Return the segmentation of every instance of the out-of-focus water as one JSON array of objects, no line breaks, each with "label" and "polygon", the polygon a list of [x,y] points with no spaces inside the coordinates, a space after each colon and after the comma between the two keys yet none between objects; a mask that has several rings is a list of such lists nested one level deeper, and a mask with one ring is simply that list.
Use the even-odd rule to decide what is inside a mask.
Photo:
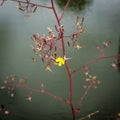
[{"label": "out-of-focus water", "polygon": [[[16,3],[11,2],[7,1],[5,5],[0,8],[0,83],[4,77],[12,74],[16,75],[18,80],[21,76],[27,78],[29,85],[33,88],[39,88],[39,84],[44,83],[49,91],[60,96],[68,98],[69,93],[68,78],[65,71],[64,66],[59,68],[56,67],[53,74],[44,71],[44,66],[42,62],[35,63],[30,59],[35,56],[30,46],[33,44],[31,38],[33,33],[47,34],[47,27],[53,27],[56,23],[53,13],[49,10],[42,8],[39,9],[27,19],[24,16],[22,12],[16,9]],[[77,6],[76,2],[71,3],[71,7],[67,10],[62,20],[62,24],[64,25],[66,35],[74,31],[74,21],[76,16],[85,17],[85,32],[81,35],[79,41],[83,44],[83,48],[79,50],[74,50],[68,49],[68,55],[73,59],[69,62],[72,69],[80,65],[84,64],[89,61],[100,55],[100,52],[96,50],[95,46],[102,43],[107,40],[111,40],[112,42],[111,46],[106,50],[106,54],[109,55],[117,54],[119,50],[120,22],[120,0],[92,0],[86,1],[82,3],[80,3],[81,7]],[[90,90],[83,103],[81,110],[81,114],[78,115],[78,118],[82,117],[88,114],[97,110],[100,110],[99,114],[96,114],[96,116],[91,118],[93,120],[109,120],[114,119],[115,114],[120,111],[120,96],[119,92],[120,88],[119,86],[120,82],[120,74],[118,70],[113,70],[110,66],[113,62],[112,58],[108,60],[103,60],[91,65],[91,74],[96,75],[101,82],[97,89]],[[9,98],[6,91],[0,89],[0,104],[4,104],[6,109],[10,110],[10,114],[6,117],[1,111],[0,114],[3,120],[40,120],[72,120],[70,109],[68,105],[55,100],[45,95],[42,95],[38,93],[33,93],[33,97],[32,102],[26,101],[25,95],[30,93],[26,91],[20,89],[16,89],[14,98]],[[79,98],[83,91],[82,87],[83,81],[83,71],[82,71],[75,74],[73,83],[74,105],[79,99]],[[63,2],[59,0],[55,2],[57,11],[60,14],[64,0]],[[42,0],[39,2],[45,5],[50,5],[50,0]]]}]

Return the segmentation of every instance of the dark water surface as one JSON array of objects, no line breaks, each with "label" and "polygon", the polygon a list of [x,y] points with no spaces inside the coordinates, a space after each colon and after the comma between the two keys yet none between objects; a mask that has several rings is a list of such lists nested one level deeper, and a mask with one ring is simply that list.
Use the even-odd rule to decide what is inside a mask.
[{"label": "dark water surface", "polygon": [[[39,89],[39,84],[44,83],[49,91],[53,93],[63,97],[68,98],[69,93],[68,92],[69,89],[68,84],[68,78],[64,69],[64,66],[59,68],[59,67],[54,68],[54,73],[52,74],[44,71],[44,66],[41,62],[35,63],[30,59],[35,56],[31,48],[32,42],[31,37],[33,33],[38,33],[45,34],[48,26],[49,27],[55,26],[56,22],[52,12],[43,8],[39,9],[27,19],[24,16],[22,12],[17,10],[15,6],[18,4],[11,2],[7,1],[5,5],[0,8],[0,84],[4,77],[12,74],[16,75],[17,80],[21,77],[27,78],[28,84],[33,88]],[[110,47],[106,50],[106,54],[109,55],[117,54],[120,50],[119,51],[120,28],[120,0],[83,0],[81,3],[73,0],[70,5],[63,18],[62,23],[64,26],[66,35],[73,32],[74,22],[76,16],[85,17],[85,30],[84,34],[80,36],[80,41],[83,45],[83,48],[79,50],[72,50],[68,48],[68,52],[69,56],[73,58],[70,62],[70,65],[72,69],[78,66],[86,63],[94,58],[99,56],[100,52],[96,50],[95,46],[102,43],[107,40],[111,40],[112,43]],[[86,115],[97,110],[101,111],[90,119],[92,120],[117,120],[115,117],[118,112],[120,112],[120,72],[117,70],[111,69],[112,59],[100,61],[92,65],[91,68],[92,68],[91,73],[96,76],[101,82],[97,89],[92,89],[86,97],[81,108],[81,114],[78,115],[78,118],[84,117]],[[32,94],[32,102],[26,101],[25,95],[30,93],[29,91],[18,89],[15,90],[15,98],[10,98],[6,90],[0,90],[0,104],[4,104],[5,108],[10,111],[10,115],[4,115],[3,111],[0,111],[0,116],[2,120],[72,120],[71,112],[69,106],[66,104],[53,99],[45,95],[41,95],[40,93],[36,93]],[[74,75],[73,89],[74,99],[75,105],[83,91],[82,87],[83,81],[83,76],[82,71]],[[59,0],[55,2],[56,4],[56,8],[59,14],[64,4],[64,0]],[[40,4],[49,5],[50,1],[48,0],[40,0]]]}]

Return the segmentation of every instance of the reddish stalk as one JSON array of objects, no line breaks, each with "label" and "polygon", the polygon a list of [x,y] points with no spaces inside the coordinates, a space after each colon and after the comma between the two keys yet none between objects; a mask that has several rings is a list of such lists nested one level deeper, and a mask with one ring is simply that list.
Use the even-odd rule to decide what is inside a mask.
[{"label": "reddish stalk", "polygon": [[91,88],[93,86],[92,83],[89,85],[88,85],[85,91],[81,97],[80,96],[80,100],[76,108],[79,109],[80,109],[83,101],[88,92]]},{"label": "reddish stalk", "polygon": [[105,56],[96,58],[81,66],[80,66],[71,72],[73,74],[80,70],[80,69],[84,68],[89,65],[101,60],[104,59],[114,58],[120,56],[118,55],[114,55],[110,56]]},{"label": "reddish stalk", "polygon": [[[53,0],[51,0],[52,8],[57,21],[59,27],[61,40],[62,44],[63,57],[66,57],[66,54],[64,42],[64,33],[61,28],[61,26],[60,28],[61,24],[60,20],[61,20],[68,5],[70,0],[68,0],[66,5],[64,9],[60,18],[59,20],[59,18],[56,11]],[[72,75],[70,71],[70,69],[67,63],[67,61],[65,61],[65,65],[69,78],[69,90],[70,104],[71,109],[73,117],[73,120],[77,119],[76,118],[73,105],[73,101],[72,98],[73,100],[72,91],[73,91],[72,88]]]},{"label": "reddish stalk", "polygon": [[62,43],[63,56],[64,58],[66,54],[65,51],[64,39],[63,34],[64,34],[61,27],[61,23],[58,16],[54,5],[54,1],[52,0],[51,1],[53,12],[57,21],[58,26],[59,28],[61,41]]},{"label": "reddish stalk", "polygon": [[[73,74],[77,72],[83,68],[103,59],[106,59],[118,57],[120,55],[106,56],[101,56],[92,60],[85,64],[80,66],[77,68],[71,71],[66,59],[67,54],[66,56],[65,42],[65,38],[71,38],[71,39],[75,37],[72,36],[75,35],[79,35],[77,34],[73,34],[68,36],[64,36],[64,31],[62,26],[61,25],[61,21],[67,8],[69,4],[70,0],[67,0],[66,5],[65,5],[63,10],[59,18],[58,15],[56,11],[56,9],[54,5],[54,0],[51,0],[51,6],[45,6],[40,4],[36,4],[31,2],[27,0],[26,1],[18,0],[10,0],[12,1],[20,3],[18,4],[22,3],[26,5],[27,5],[27,9],[29,5],[32,6],[36,6],[36,8],[39,7],[45,8],[53,10],[54,15],[57,22],[59,31],[58,40],[56,40],[58,39],[52,39],[50,40],[54,40],[53,45],[51,45],[51,42],[46,45],[51,48],[47,49],[49,50],[46,50],[44,56],[43,54],[43,59],[48,53],[49,55],[49,51],[54,48],[57,42],[59,40],[60,40],[62,49],[62,56],[65,61],[65,68],[67,72],[67,74],[69,78],[69,100],[66,99],[59,96],[57,96],[51,93],[44,89],[44,87],[41,89],[34,89],[30,87],[25,84],[26,85],[21,85],[20,83],[16,84],[13,83],[13,87],[19,88],[20,87],[21,87],[30,91],[31,92],[36,92],[40,93],[45,94],[53,98],[62,102],[64,102],[68,104],[70,106],[73,118],[73,120],[76,120],[76,116],[80,109],[83,101],[86,96],[88,92],[94,85],[93,83],[89,84],[86,88],[85,91],[82,96],[81,96],[79,101],[76,107],[76,109],[73,105],[73,84],[72,82],[73,78],[72,79]],[[1,7],[4,4],[5,0],[2,0],[0,4]],[[84,27],[82,26],[77,26],[77,29],[76,27],[76,32],[78,32],[80,27]],[[83,24],[84,19],[81,24],[83,25]],[[73,40],[73,45],[75,41],[74,40],[74,39]],[[4,86],[2,86],[1,88],[2,90]],[[93,112],[91,115],[90,113],[90,116],[94,114]],[[76,41],[78,40],[77,38]],[[24,80],[23,83],[25,82]],[[21,7],[20,5],[19,7]],[[76,24],[77,25],[77,22]]]},{"label": "reddish stalk", "polygon": [[53,94],[44,89],[42,90],[38,89],[34,89],[26,85],[17,84],[13,84],[15,85],[11,87],[22,88],[23,88],[30,91],[30,93],[35,93],[33,92],[37,93],[41,93],[49,96],[50,97],[62,102],[66,102],[64,103],[70,104],[70,102],[66,99],[59,96]]},{"label": "reddish stalk", "polygon": [[62,19],[65,12],[70,2],[70,0],[67,0],[67,2],[65,6],[59,19],[61,22],[61,18]]},{"label": "reddish stalk", "polygon": [[72,92],[73,94],[72,83],[72,75],[69,67],[66,61],[65,64],[66,68],[69,78],[69,91],[70,101],[70,105],[73,117],[73,120],[77,119],[76,118],[76,115],[74,111],[73,102],[73,97]]},{"label": "reddish stalk", "polygon": [[1,4],[0,5],[1,6],[4,4],[5,0],[2,0]]}]

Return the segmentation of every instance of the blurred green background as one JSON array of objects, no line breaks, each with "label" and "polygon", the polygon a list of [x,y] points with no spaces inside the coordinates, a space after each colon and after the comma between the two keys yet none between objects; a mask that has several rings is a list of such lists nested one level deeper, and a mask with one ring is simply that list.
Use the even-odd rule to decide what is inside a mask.
[{"label": "blurred green background", "polygon": [[[16,9],[17,4],[11,1],[7,1],[4,5],[0,7],[0,84],[4,77],[13,74],[17,76],[17,80],[21,77],[27,78],[27,84],[33,88],[39,89],[39,84],[44,83],[48,91],[68,99],[69,94],[68,77],[64,68],[65,67],[57,67],[53,69],[54,73],[44,71],[44,66],[41,61],[36,63],[30,59],[35,56],[30,46],[33,44],[31,37],[33,33],[47,34],[47,27],[52,27],[57,23],[51,10],[46,9],[42,8],[38,8],[34,14],[31,14],[29,18],[24,18],[23,12]],[[99,56],[100,52],[95,48],[96,44],[100,44],[101,45],[104,41],[111,40],[112,42],[111,46],[106,50],[106,55],[113,55],[119,53],[120,21],[120,0],[71,0],[70,5],[65,14],[62,20],[62,24],[64,25],[66,36],[74,31],[74,21],[76,16],[80,16],[81,19],[84,15],[85,21],[84,23],[85,27],[85,32],[80,36],[79,41],[83,44],[83,48],[79,50],[75,49],[72,50],[67,48],[68,55],[73,59],[69,62],[71,69],[73,69],[80,65],[84,64],[89,61]],[[80,118],[88,114],[97,110],[100,110],[100,113],[91,118],[91,120],[108,120],[115,119],[115,114],[120,111],[120,72],[111,68],[111,64],[113,63],[113,59],[108,59],[97,62],[91,66],[91,73],[96,76],[101,82],[97,89],[90,90],[84,101],[81,109],[81,113],[76,117]],[[6,120],[59,120],[72,120],[71,112],[69,106],[64,103],[62,103],[47,96],[37,93],[33,93],[32,98],[32,102],[26,101],[25,94],[29,94],[29,91],[19,89],[15,89],[15,98],[10,98],[5,90],[0,90],[0,104],[4,104],[6,109],[10,110],[10,114],[6,116],[0,111],[1,119]],[[79,98],[82,94],[83,90],[82,86],[84,81],[83,70],[74,75],[73,87],[74,99],[75,104],[78,102]],[[55,6],[59,16],[66,0],[55,0]],[[33,2],[36,2],[45,5],[49,5],[51,0],[37,0]]]}]

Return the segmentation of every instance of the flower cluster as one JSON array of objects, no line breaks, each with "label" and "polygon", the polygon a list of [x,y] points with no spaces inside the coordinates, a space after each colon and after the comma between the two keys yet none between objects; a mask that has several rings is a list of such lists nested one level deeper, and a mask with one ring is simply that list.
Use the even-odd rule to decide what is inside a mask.
[{"label": "flower cluster", "polygon": [[[17,79],[18,78],[14,75],[10,75],[10,76],[5,77],[0,84],[0,90],[6,90],[8,94],[11,98],[14,98],[15,96],[15,89],[21,87],[22,87],[26,88],[27,84],[27,82],[26,78],[21,77],[23,78],[19,78],[18,83],[16,83]],[[26,100],[31,102],[32,98],[31,94],[29,95],[24,95],[26,96]]]},{"label": "flower cluster", "polygon": [[[73,34],[69,36],[66,36],[64,35],[65,33],[63,25],[59,26],[56,26],[56,24],[53,31],[53,29],[49,27],[47,28],[48,30],[48,35],[46,35],[42,34],[44,35],[37,34],[39,33],[33,35],[32,37],[33,43],[34,41],[35,46],[31,46],[32,48],[32,49],[37,56],[39,56],[43,63],[46,63],[45,70],[48,71],[52,71],[51,68],[51,66],[56,65],[60,66],[64,65],[66,59],[64,59],[65,55],[64,57],[63,52],[62,46],[61,39],[64,39],[64,41],[70,48],[71,46],[77,48],[78,50],[83,47],[82,46],[81,44],[78,44],[78,39],[79,35],[83,33],[84,29],[83,22],[84,22],[84,18],[83,17],[81,21],[80,22],[79,17],[77,17],[75,21],[75,30]],[[34,62],[38,61],[37,59],[33,57],[32,59]],[[68,40],[65,40],[66,39]]]},{"label": "flower cluster", "polygon": [[75,20],[75,30],[71,36],[69,37],[71,38],[67,43],[70,48],[71,46],[77,48],[78,50],[83,47],[82,46],[82,45],[78,43],[79,35],[81,35],[84,31],[84,16],[81,20],[80,22],[80,18],[77,16]]},{"label": "flower cluster", "polygon": [[89,84],[87,85],[82,86],[85,88],[86,88],[88,87],[86,86],[91,85],[91,87],[97,88],[97,84],[100,84],[100,82],[101,81],[97,80],[97,77],[93,75],[92,75],[89,73],[90,71],[88,68],[86,69],[84,75],[85,73],[85,81]]},{"label": "flower cluster", "polygon": [[15,87],[13,85],[15,80],[15,76],[14,75],[10,75],[10,76],[3,79],[1,84],[0,85],[0,89],[3,90],[1,89],[6,89],[8,94],[11,96],[9,97],[14,97]]},{"label": "flower cluster", "polygon": [[112,64],[111,63],[112,68],[116,69],[120,69],[120,54],[119,56],[115,56]]},{"label": "flower cluster", "polygon": [[106,41],[102,43],[102,46],[96,45],[96,49],[97,49],[101,52],[101,56],[105,56],[105,49],[111,45],[111,41]]},{"label": "flower cluster", "polygon": [[17,4],[16,8],[25,13],[25,17],[29,17],[30,12],[31,13],[33,13],[37,10],[37,6],[34,4],[30,4],[30,0],[25,0],[25,2],[19,1],[18,2],[18,6]]},{"label": "flower cluster", "polygon": [[[45,69],[47,71],[51,71],[51,66],[56,65],[60,66],[64,65],[65,59],[64,61],[64,57],[59,57],[62,56],[61,40],[59,33],[58,32],[57,38],[55,35],[52,29],[53,28],[48,27],[47,30],[48,28],[48,35],[42,35],[42,36],[38,34],[34,34],[32,37],[33,43],[34,41],[35,46],[31,46],[32,48],[32,49],[37,56],[39,56],[42,61],[42,62],[46,64]],[[33,58],[31,59],[34,61],[38,61],[37,59]]]}]

